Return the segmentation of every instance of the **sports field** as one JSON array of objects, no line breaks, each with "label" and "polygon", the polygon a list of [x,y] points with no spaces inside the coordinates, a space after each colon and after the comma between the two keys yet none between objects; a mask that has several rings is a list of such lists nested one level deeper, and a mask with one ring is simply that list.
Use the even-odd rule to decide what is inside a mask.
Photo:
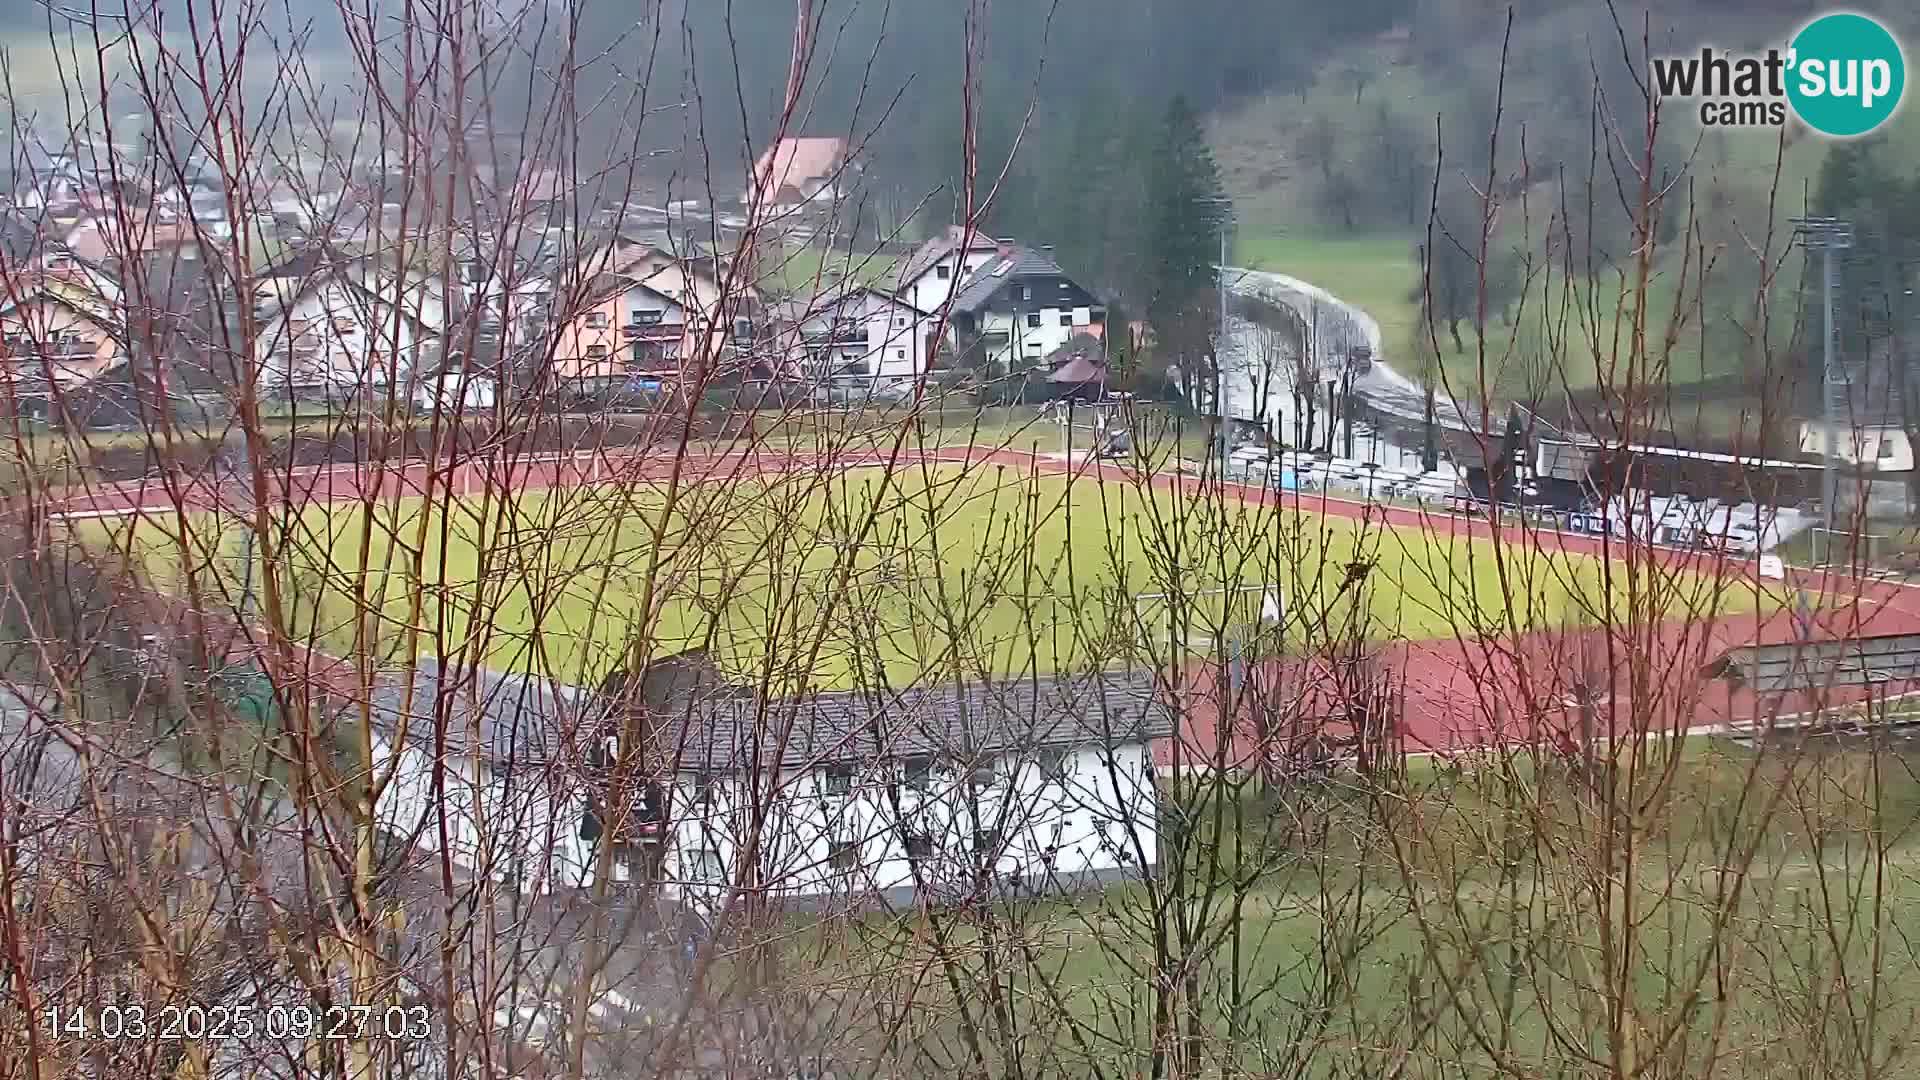
[{"label": "sports field", "polygon": [[[1420,638],[1500,632],[1593,621],[1604,607],[1729,615],[1756,605],[1752,586],[1676,570],[1648,571],[1632,582],[1596,558],[1445,535],[1454,523],[1392,528],[1287,508],[1195,499],[1131,484],[1002,468],[935,465],[772,476],[684,489],[669,511],[665,492],[649,486],[563,488],[523,492],[516,500],[405,500],[370,514],[356,504],[314,505],[285,517],[279,578],[296,634],[336,653],[366,647],[451,654],[471,639],[494,666],[592,682],[619,665],[634,639],[646,635],[657,653],[701,646],[739,675],[834,685],[949,679],[1104,664],[1165,662],[1174,640],[1207,652],[1217,632],[1277,647],[1277,632],[1261,618],[1278,606],[1289,642],[1323,642],[1332,635]],[[127,524],[87,521],[91,541],[129,552],[160,589],[181,587],[182,541],[156,519]],[[202,576],[240,597],[244,543],[234,524],[208,512],[191,518],[184,548]]]}]

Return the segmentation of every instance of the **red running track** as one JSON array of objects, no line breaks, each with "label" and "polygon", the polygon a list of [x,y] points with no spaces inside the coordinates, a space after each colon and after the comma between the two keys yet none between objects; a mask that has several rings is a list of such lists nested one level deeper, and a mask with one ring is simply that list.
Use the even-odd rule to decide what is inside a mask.
[{"label": "red running track", "polygon": [[[747,450],[679,457],[642,453],[551,456],[514,462],[486,459],[446,463],[413,462],[402,465],[355,463],[281,470],[265,479],[267,498],[303,505],[354,502],[503,490],[526,491],[608,484],[703,483],[764,475],[933,462],[1002,466],[1026,472],[1065,474],[1094,482],[1139,484],[1143,475],[1121,464],[1067,462],[1055,457],[1002,449],[959,447],[930,452],[814,454]],[[1225,493],[1253,507],[1276,504],[1391,527],[1417,529],[1444,536],[1491,540],[1529,551],[1546,550],[1610,559],[1651,558],[1666,564],[1750,581],[1756,567],[1745,559],[1626,543],[1620,540],[1404,507],[1387,507],[1316,493],[1276,493],[1262,486],[1228,483]],[[1827,636],[1920,632],[1920,587],[1833,572],[1792,570],[1786,584],[1814,597],[1816,635]],[[236,478],[223,484],[198,481],[174,489],[158,477],[61,493],[58,513],[68,517],[171,516],[184,511],[239,510],[252,503],[251,491]],[[1765,615],[1728,616],[1711,629],[1717,641],[1787,641],[1799,633],[1791,611]],[[1198,493],[1222,488],[1217,481],[1160,472],[1146,481],[1161,489]]]}]

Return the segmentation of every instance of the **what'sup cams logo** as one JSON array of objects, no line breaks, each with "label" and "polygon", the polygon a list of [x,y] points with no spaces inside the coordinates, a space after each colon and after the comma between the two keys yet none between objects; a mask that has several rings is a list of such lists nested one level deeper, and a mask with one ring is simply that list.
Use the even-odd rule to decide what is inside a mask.
[{"label": "what'sup cams logo", "polygon": [[1905,62],[1900,43],[1876,19],[1853,13],[1832,13],[1815,18],[1796,33],[1785,50],[1769,49],[1762,55],[1737,55],[1704,47],[1697,56],[1654,58],[1651,65],[1656,89],[1663,98],[1697,100],[1700,123],[1716,127],[1779,127],[1785,124],[1790,111],[1812,130],[1833,137],[1845,138],[1869,134],[1895,115],[1905,91]]}]

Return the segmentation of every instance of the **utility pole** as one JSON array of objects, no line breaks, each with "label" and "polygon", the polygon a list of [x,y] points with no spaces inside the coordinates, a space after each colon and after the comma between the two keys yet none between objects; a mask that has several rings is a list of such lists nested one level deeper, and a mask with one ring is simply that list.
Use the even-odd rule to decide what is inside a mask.
[{"label": "utility pole", "polygon": [[1222,484],[1226,483],[1228,460],[1228,433],[1229,425],[1225,392],[1224,355],[1228,334],[1228,292],[1226,278],[1228,255],[1228,230],[1231,212],[1231,203],[1224,203],[1224,212],[1218,228],[1220,251],[1217,279],[1219,296],[1219,343],[1216,347],[1214,370],[1214,394],[1219,424],[1219,472]]},{"label": "utility pole", "polygon": [[[1847,382],[1837,356],[1835,325],[1835,296],[1838,284],[1838,268],[1834,253],[1852,247],[1852,224],[1848,221],[1830,217],[1793,218],[1797,236],[1808,250],[1820,250],[1823,257],[1823,390],[1824,424],[1823,452],[1825,460],[1823,495],[1823,513],[1828,549],[1823,556],[1831,563],[1834,532],[1837,520],[1839,461],[1838,427],[1846,405]],[[1824,553],[1816,552],[1816,559]]]},{"label": "utility pole", "polygon": [[1233,209],[1232,200],[1223,196],[1215,196],[1201,200],[1217,210],[1216,228],[1219,247],[1219,260],[1217,268],[1218,312],[1218,327],[1215,337],[1213,364],[1212,393],[1217,444],[1216,453],[1220,484],[1224,485],[1227,479],[1228,453],[1228,418],[1225,394],[1224,358],[1228,335],[1228,288],[1226,278],[1228,259],[1228,241]]}]

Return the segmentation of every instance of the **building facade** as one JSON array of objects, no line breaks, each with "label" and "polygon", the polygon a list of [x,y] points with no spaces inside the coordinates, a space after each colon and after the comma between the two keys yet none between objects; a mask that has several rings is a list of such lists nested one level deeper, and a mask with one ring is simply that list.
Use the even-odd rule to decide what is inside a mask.
[{"label": "building facade", "polygon": [[794,305],[782,318],[788,329],[789,368],[809,381],[855,382],[865,380],[881,383],[908,381],[927,373],[934,347],[929,338],[933,328],[930,316],[903,300],[869,288],[856,288],[832,298]]},{"label": "building facade", "polygon": [[422,666],[411,685],[387,686],[376,694],[377,767],[394,771],[379,810],[386,835],[425,852],[446,848],[461,868],[539,892],[592,886],[604,856],[616,888],[648,884],[693,906],[717,905],[738,889],[805,906],[942,903],[1073,890],[1138,877],[1158,864],[1157,801],[1150,747],[1174,729],[1147,672],[1106,672],[1081,677],[925,688],[886,697],[829,693],[774,703],[711,681],[646,721],[602,695],[525,676]]},{"label": "building facade", "polygon": [[954,296],[950,310],[950,335],[960,364],[1001,372],[1028,371],[1079,334],[1105,341],[1106,308],[1098,298],[1067,276],[1046,252],[1017,246],[1003,246],[995,257],[974,271]]}]

